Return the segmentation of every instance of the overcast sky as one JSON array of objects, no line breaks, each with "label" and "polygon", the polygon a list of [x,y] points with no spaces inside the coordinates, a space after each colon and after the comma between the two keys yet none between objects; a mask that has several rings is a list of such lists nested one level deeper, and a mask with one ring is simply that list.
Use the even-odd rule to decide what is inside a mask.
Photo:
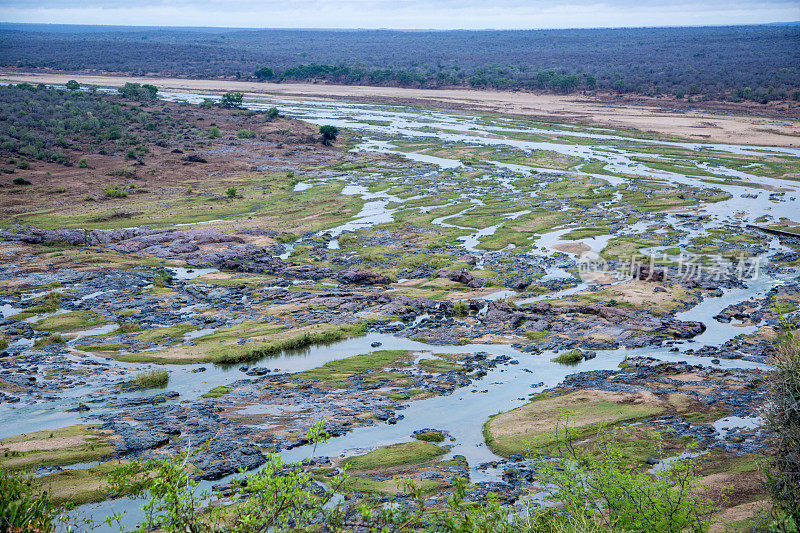
[{"label": "overcast sky", "polygon": [[298,28],[480,29],[484,28],[513,29],[752,24],[800,20],[800,0],[775,0],[759,1],[737,0],[568,0],[564,2],[550,0],[260,0],[0,0],[0,21],[75,24]]}]

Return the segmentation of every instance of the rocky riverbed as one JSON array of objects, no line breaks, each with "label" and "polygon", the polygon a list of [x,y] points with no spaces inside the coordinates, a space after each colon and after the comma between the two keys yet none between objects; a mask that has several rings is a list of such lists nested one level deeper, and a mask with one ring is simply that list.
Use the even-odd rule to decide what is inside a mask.
[{"label": "rocky riverbed", "polygon": [[[758,228],[795,228],[799,152],[787,149],[689,143],[676,139],[537,122],[513,117],[466,116],[432,110],[314,102],[246,102],[254,112],[277,104],[284,114],[346,129],[336,148],[318,146],[310,136],[269,130],[251,139],[233,134],[250,115],[225,114],[221,139],[154,151],[151,174],[136,169],[139,194],[49,207],[45,215],[32,204],[8,217],[0,230],[1,292],[0,418],[8,465],[36,470],[62,499],[85,503],[106,499],[102,483],[109,462],[190,449],[199,480],[224,485],[231,473],[260,466],[272,452],[290,459],[308,459],[307,430],[321,419],[332,440],[318,447],[311,465],[332,469],[387,446],[408,446],[436,434],[436,453],[386,472],[371,468],[356,469],[361,494],[405,501],[393,480],[404,475],[426,482],[433,503],[447,498],[452,474],[470,477],[473,500],[498,491],[507,504],[521,504],[538,492],[522,442],[537,435],[530,415],[607,401],[626,415],[604,421],[627,441],[652,443],[651,431],[665,435],[663,458],[648,444],[635,447],[632,457],[648,469],[691,448],[719,468],[769,452],[759,415],[768,387],[768,366],[779,330],[797,319],[800,238],[770,234]],[[92,482],[71,492],[64,472],[80,470]],[[191,170],[191,183],[163,170],[175,162]],[[166,381],[152,386],[141,373],[166,369]],[[55,169],[41,168],[41,194]],[[749,489],[731,506],[763,496]]]}]

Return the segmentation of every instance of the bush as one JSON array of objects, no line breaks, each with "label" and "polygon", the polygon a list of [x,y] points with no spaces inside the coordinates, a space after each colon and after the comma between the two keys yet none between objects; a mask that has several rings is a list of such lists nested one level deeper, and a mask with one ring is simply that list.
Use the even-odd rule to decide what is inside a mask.
[{"label": "bush", "polygon": [[[599,525],[606,531],[647,531],[669,533],[679,533],[685,531],[707,531],[712,512],[717,510],[710,500],[700,495],[695,464],[692,459],[675,459],[653,474],[641,471],[627,456],[624,447],[609,433],[601,434],[593,444],[576,446],[577,434],[570,431],[566,417],[556,428],[556,454],[563,460],[554,462],[545,458],[535,458],[534,469],[540,484],[551,497],[562,504],[559,514]],[[661,440],[659,434],[650,434],[652,438],[660,444]]]},{"label": "bush", "polygon": [[32,183],[31,182],[24,178],[20,177],[15,177],[11,182],[15,185],[29,185]]},{"label": "bush", "polygon": [[39,489],[35,479],[23,473],[9,471],[0,463],[0,532],[46,532],[52,530],[60,509],[51,502],[47,493]]},{"label": "bush", "polygon": [[210,128],[209,133],[209,138],[219,138],[221,135],[220,129],[215,126]]},{"label": "bush", "polygon": [[251,138],[255,136],[255,132],[245,129],[240,129],[236,134],[237,137],[243,139],[247,139]]},{"label": "bush", "polygon": [[66,88],[70,90],[79,90],[80,88],[80,84],[75,80],[69,80],[65,85]]},{"label": "bush", "polygon": [[462,300],[458,300],[453,303],[454,312],[456,316],[461,317],[465,316],[468,312],[469,304],[467,301]]},{"label": "bush", "polygon": [[169,381],[169,374],[166,370],[160,369],[153,369],[155,370],[144,371],[137,374],[133,381],[135,385],[141,388],[150,388],[163,387],[167,385]]},{"label": "bush", "polygon": [[319,131],[322,136],[322,143],[327,146],[335,142],[339,132],[339,130],[336,126],[328,125],[320,126]]},{"label": "bush", "polygon": [[122,87],[118,88],[118,92],[123,97],[138,100],[155,100],[158,90],[156,86],[149,84],[141,84],[128,82]]},{"label": "bush", "polygon": [[272,68],[266,67],[262,67],[254,72],[255,77],[261,80],[272,79],[274,76],[274,72]]},{"label": "bush", "polygon": [[267,110],[266,115],[267,120],[273,120],[279,117],[280,115],[279,111],[276,107],[272,107]]},{"label": "bush", "polygon": [[237,109],[242,107],[243,94],[239,92],[230,92],[224,94],[222,98],[218,104],[220,107],[227,108]]},{"label": "bush", "polygon": [[104,187],[104,196],[111,198],[124,198],[128,196],[128,192],[127,188],[118,184],[109,184]]},{"label": "bush", "polygon": [[87,158],[81,158],[78,162],[77,166],[79,167],[77,168],[88,168],[88,161],[85,159]]},{"label": "bush", "polygon": [[580,350],[575,349],[569,351],[563,352],[556,357],[552,358],[551,361],[562,364],[575,364],[583,360],[583,356]]},{"label": "bush", "polygon": [[170,285],[173,281],[173,276],[167,269],[161,268],[155,273],[153,280],[153,285],[156,287],[164,287]]},{"label": "bush", "polygon": [[800,525],[800,341],[792,329],[787,329],[778,345],[772,362],[776,368],[771,377],[771,397],[765,409],[764,417],[767,427],[771,429],[774,436],[774,443],[766,475],[766,483],[776,508],[796,523]]}]

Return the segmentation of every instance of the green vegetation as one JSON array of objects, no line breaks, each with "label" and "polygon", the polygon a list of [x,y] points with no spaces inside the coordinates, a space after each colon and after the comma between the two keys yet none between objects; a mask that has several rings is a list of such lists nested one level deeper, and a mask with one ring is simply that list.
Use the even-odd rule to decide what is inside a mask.
[{"label": "green vegetation", "polygon": [[34,323],[33,326],[36,330],[59,332],[71,332],[94,327],[108,323],[105,318],[93,312],[81,310],[82,311],[73,311],[65,313],[53,315],[42,319]]},{"label": "green vegetation", "polygon": [[328,125],[320,126],[319,131],[322,137],[322,142],[326,145],[330,145],[335,142],[339,132],[339,130],[336,126]]},{"label": "green vegetation", "polygon": [[664,405],[655,398],[644,394],[640,399],[634,393],[616,393],[587,390],[550,397],[542,394],[531,402],[511,411],[493,416],[484,426],[484,435],[489,446],[495,453],[506,456],[516,453],[525,453],[531,449],[552,450],[559,436],[553,429],[559,419],[567,413],[573,426],[572,434],[578,437],[586,438],[596,433],[600,428],[655,415],[664,411]]},{"label": "green vegetation", "polygon": [[356,374],[384,368],[388,366],[408,366],[410,359],[410,352],[405,350],[381,350],[368,354],[364,354],[328,362],[317,368],[295,374],[296,379],[310,379],[331,382],[343,382]]},{"label": "green vegetation", "polygon": [[0,532],[22,532],[51,531],[57,516],[61,510],[50,498],[48,494],[40,488],[33,477],[21,472],[10,471],[0,463]]},{"label": "green vegetation", "polygon": [[143,84],[127,82],[124,86],[119,88],[118,92],[122,97],[137,100],[153,100],[156,98],[158,91],[157,87],[151,84]]},{"label": "green vegetation", "polygon": [[573,350],[563,352],[556,357],[550,359],[552,360],[550,361],[562,364],[575,364],[583,360],[583,356],[580,350],[575,349]]},{"label": "green vegetation", "polygon": [[12,470],[23,470],[43,465],[54,465],[63,466],[100,459],[111,455],[113,451],[106,436],[96,426],[86,425],[76,425],[58,429],[32,432],[0,440],[0,461],[4,468]]},{"label": "green vegetation", "polygon": [[55,344],[66,344],[67,340],[62,336],[58,334],[49,334],[45,336],[37,339],[34,344],[34,348],[43,348]]},{"label": "green vegetation", "polygon": [[800,342],[792,325],[782,316],[782,322],[785,329],[772,362],[775,366],[775,370],[770,377],[771,387],[771,400],[767,405],[765,416],[766,425],[772,430],[775,439],[766,472],[766,485],[769,491],[780,521],[793,521],[796,528],[800,521],[800,457],[797,452],[800,448]]},{"label": "green vegetation", "polygon": [[351,336],[363,334],[366,328],[366,323],[356,323],[358,324],[325,327],[321,331],[305,332],[298,335],[261,343],[252,348],[228,346],[213,350],[210,355],[210,360],[217,363],[238,363],[258,359],[279,353],[284,350],[298,349],[311,345],[332,342]]},{"label": "green vegetation", "polygon": [[141,388],[157,388],[164,387],[168,384],[169,378],[169,374],[166,370],[160,369],[152,369],[154,370],[142,371],[136,375],[133,381],[135,385]]},{"label": "green vegetation", "polygon": [[[706,531],[712,514],[717,508],[709,499],[700,494],[699,478],[695,472],[695,463],[688,459],[675,460],[663,469],[652,474],[634,468],[611,435],[604,435],[591,446],[579,447],[572,444],[578,436],[570,432],[569,425],[556,428],[556,441],[555,448],[564,459],[569,461],[570,466],[565,468],[563,462],[553,463],[543,458],[534,463],[537,476],[549,496],[561,504],[560,511],[573,519],[584,519],[609,531],[653,531],[677,533],[683,531]],[[657,435],[651,435],[651,439],[658,440]]]},{"label": "green vegetation", "polygon": [[382,447],[363,455],[349,457],[346,461],[353,471],[367,471],[397,466],[427,462],[446,453],[446,449],[429,442],[413,442],[403,443]]},{"label": "green vegetation", "polygon": [[444,434],[439,431],[427,431],[423,432],[414,434],[414,438],[421,441],[428,442],[441,442],[445,440]]},{"label": "green vegetation", "polygon": [[171,285],[174,278],[171,272],[164,268],[160,268],[155,274],[153,278],[153,286],[162,288]]},{"label": "green vegetation", "polygon": [[209,392],[202,395],[203,398],[217,398],[225,395],[229,393],[233,388],[226,386],[219,386],[210,390]]}]

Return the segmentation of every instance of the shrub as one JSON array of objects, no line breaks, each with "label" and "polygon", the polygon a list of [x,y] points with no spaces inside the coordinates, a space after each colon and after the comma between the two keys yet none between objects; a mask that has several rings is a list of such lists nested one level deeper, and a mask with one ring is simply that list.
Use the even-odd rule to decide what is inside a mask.
[{"label": "shrub", "polygon": [[576,349],[564,352],[553,358],[550,361],[562,364],[574,364],[580,362],[583,358],[582,352]]},{"label": "shrub", "polygon": [[220,129],[218,127],[214,126],[210,128],[209,133],[209,138],[219,138],[221,135]]},{"label": "shrub", "polygon": [[78,162],[77,166],[79,167],[77,168],[88,168],[88,161],[85,159],[87,158],[81,158]]},{"label": "shrub", "polygon": [[75,80],[69,80],[65,85],[66,88],[70,90],[79,90],[80,88],[80,84]]},{"label": "shrub", "polygon": [[297,241],[298,237],[295,233],[289,232],[280,232],[276,238],[277,241],[283,244],[288,244]]},{"label": "shrub", "polygon": [[11,472],[0,463],[0,532],[40,532],[51,531],[60,509],[51,502],[47,493],[39,489],[35,479],[21,472]]},{"label": "shrub", "polygon": [[771,397],[765,409],[764,418],[767,426],[771,429],[774,436],[773,450],[766,473],[766,483],[776,508],[800,525],[800,341],[792,329],[787,329],[783,334],[783,338],[778,345],[772,362],[776,368],[771,377]]},{"label": "shrub", "polygon": [[20,177],[15,177],[12,181],[14,185],[29,185],[32,183],[31,182],[24,178]]},{"label": "shrub", "polygon": [[[700,495],[695,464],[691,459],[675,459],[653,474],[638,469],[627,456],[624,446],[609,433],[601,434],[595,442],[577,447],[574,443],[578,438],[570,429],[566,418],[556,428],[557,445],[556,450],[562,461],[554,462],[545,458],[535,458],[534,468],[540,484],[551,497],[562,504],[559,514],[602,526],[603,531],[648,531],[670,533],[707,531],[711,514],[717,510],[710,500]],[[661,440],[659,434],[650,434],[657,441],[660,449]]]},{"label": "shrub", "polygon": [[240,129],[236,134],[237,137],[243,139],[247,139],[251,138],[255,136],[255,132],[245,129]]},{"label": "shrub", "polygon": [[170,285],[173,281],[173,276],[167,269],[161,268],[155,273],[153,280],[153,285],[156,287],[164,287]]},{"label": "shrub", "polygon": [[237,109],[242,107],[243,94],[239,92],[230,92],[224,94],[222,98],[218,104],[220,107]]},{"label": "shrub", "polygon": [[267,110],[266,115],[267,120],[273,120],[279,117],[280,115],[279,111],[276,107],[272,107]]},{"label": "shrub", "polygon": [[465,316],[468,312],[469,304],[468,302],[463,300],[453,302],[453,306],[454,312],[456,316],[461,317]]},{"label": "shrub", "polygon": [[55,344],[64,344],[67,342],[65,338],[59,334],[49,334],[43,337],[42,337],[35,341],[34,346],[36,348],[41,348]]},{"label": "shrub", "polygon": [[144,371],[137,374],[133,381],[135,385],[141,388],[150,388],[163,387],[167,385],[169,381],[169,374],[166,370],[160,369],[152,369],[154,370]]},{"label": "shrub", "polygon": [[141,84],[128,82],[122,87],[118,88],[118,92],[123,97],[138,100],[155,100],[158,90],[156,86],[149,84]]},{"label": "shrub", "polygon": [[118,184],[109,184],[104,187],[104,196],[111,198],[124,198],[128,196],[128,191],[125,187]]},{"label": "shrub", "polygon": [[335,142],[339,132],[339,130],[336,126],[328,125],[320,126],[319,131],[322,136],[322,143],[327,146]]},{"label": "shrub", "polygon": [[234,199],[237,195],[237,188],[232,186],[227,189],[225,193],[228,199]]},{"label": "shrub", "polygon": [[272,79],[274,76],[274,72],[272,68],[266,67],[262,67],[254,72],[255,77],[261,80]]}]

